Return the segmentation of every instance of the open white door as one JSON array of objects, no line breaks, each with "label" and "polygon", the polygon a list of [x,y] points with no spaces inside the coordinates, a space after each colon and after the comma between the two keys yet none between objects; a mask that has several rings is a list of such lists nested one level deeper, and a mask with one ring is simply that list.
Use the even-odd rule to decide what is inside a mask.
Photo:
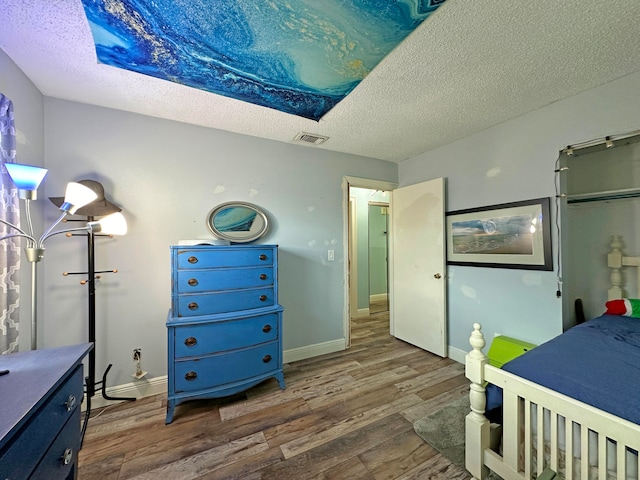
[{"label": "open white door", "polygon": [[443,357],[447,357],[446,284],[446,261],[444,207],[444,178],[437,179],[393,190],[391,196],[391,205],[390,294],[391,334],[397,338]]}]

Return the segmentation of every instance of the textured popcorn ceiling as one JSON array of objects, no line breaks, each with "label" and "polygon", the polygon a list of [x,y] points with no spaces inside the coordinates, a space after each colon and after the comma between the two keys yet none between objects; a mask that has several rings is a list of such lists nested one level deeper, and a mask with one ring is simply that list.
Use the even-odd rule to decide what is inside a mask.
[{"label": "textured popcorn ceiling", "polygon": [[0,5],[0,46],[46,96],[108,107],[291,143],[300,131],[331,137],[323,145],[309,146],[398,162],[562,99],[640,70],[640,0],[564,0],[549,2],[514,0],[449,0],[388,56],[351,93],[318,122],[97,63],[93,42],[80,0],[3,0]]}]

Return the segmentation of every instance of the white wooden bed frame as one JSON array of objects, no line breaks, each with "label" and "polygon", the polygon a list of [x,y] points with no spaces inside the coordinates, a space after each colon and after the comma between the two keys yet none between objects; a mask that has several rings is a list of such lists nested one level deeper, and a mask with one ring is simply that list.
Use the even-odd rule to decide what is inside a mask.
[{"label": "white wooden bed frame", "polygon": [[[472,350],[466,357],[466,376],[470,381],[470,399],[471,411],[466,418],[465,456],[467,469],[475,479],[485,479],[491,469],[505,480],[531,480],[548,468],[556,472],[561,469],[565,479],[612,478],[619,480],[628,480],[627,463],[632,458],[636,472],[631,478],[637,479],[640,471],[640,455],[629,455],[627,448],[640,452],[640,426],[489,365],[487,357],[482,351],[486,344],[480,325],[476,323],[470,338]],[[611,287],[608,294],[610,300],[622,297],[620,267],[625,266],[640,266],[640,257],[622,256],[620,236],[614,234],[608,261],[611,272]],[[496,446],[495,428],[484,415],[486,405],[485,386],[486,381],[503,388],[503,401],[502,444],[501,449]],[[613,476],[607,472],[607,450],[614,449],[616,470]],[[579,460],[567,461],[563,468],[561,458],[564,452],[576,452],[582,452]],[[589,444],[589,433],[597,438],[597,455]],[[638,295],[640,299],[640,268],[639,269]],[[564,418],[564,427],[558,428],[561,419]],[[615,441],[614,446],[606,440]],[[532,417],[531,411],[538,412]]]}]

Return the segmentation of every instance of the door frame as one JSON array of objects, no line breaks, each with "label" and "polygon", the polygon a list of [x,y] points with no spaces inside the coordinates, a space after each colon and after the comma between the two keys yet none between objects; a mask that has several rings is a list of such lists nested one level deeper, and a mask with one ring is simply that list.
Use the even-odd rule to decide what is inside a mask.
[{"label": "door frame", "polygon": [[[350,294],[351,290],[350,281],[350,264],[352,260],[349,255],[351,234],[350,229],[350,187],[364,188],[375,190],[391,191],[398,187],[398,183],[394,182],[376,180],[357,177],[345,176],[342,181],[343,199],[343,246],[344,258],[348,260],[343,264],[344,292],[343,324],[345,343],[345,349],[350,348],[351,341],[350,334]],[[394,328],[390,326],[392,334]],[[390,201],[388,206],[392,206]]]}]

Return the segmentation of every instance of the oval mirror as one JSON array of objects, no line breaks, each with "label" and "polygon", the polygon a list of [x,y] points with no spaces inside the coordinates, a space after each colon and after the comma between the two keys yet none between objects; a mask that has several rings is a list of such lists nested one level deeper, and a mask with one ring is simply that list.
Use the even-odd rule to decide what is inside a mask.
[{"label": "oval mirror", "polygon": [[228,202],[219,205],[212,209],[207,216],[207,227],[214,237],[232,242],[239,243],[251,242],[261,237],[266,233],[268,226],[267,218],[263,211],[254,205],[243,202]]}]

